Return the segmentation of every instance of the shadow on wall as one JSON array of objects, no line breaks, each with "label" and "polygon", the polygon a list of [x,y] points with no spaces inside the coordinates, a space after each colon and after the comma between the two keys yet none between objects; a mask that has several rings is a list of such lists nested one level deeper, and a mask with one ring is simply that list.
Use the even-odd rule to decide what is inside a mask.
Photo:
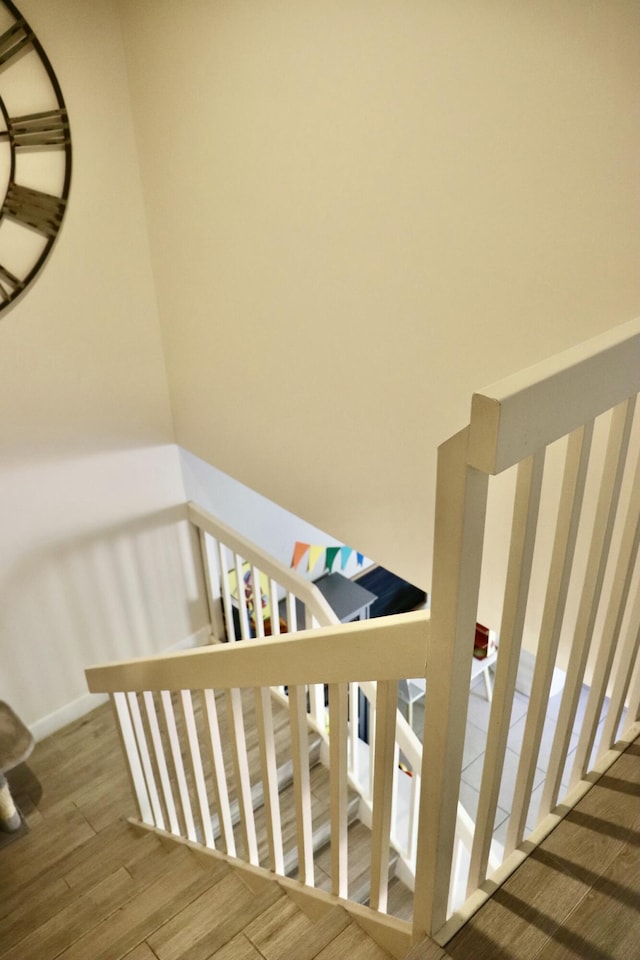
[{"label": "shadow on wall", "polygon": [[173,646],[187,645],[208,622],[197,533],[187,521],[185,507],[180,505],[131,521],[36,550],[21,561],[0,586],[0,697],[9,701],[27,723],[32,723],[87,695],[83,669],[90,664],[153,654]]}]

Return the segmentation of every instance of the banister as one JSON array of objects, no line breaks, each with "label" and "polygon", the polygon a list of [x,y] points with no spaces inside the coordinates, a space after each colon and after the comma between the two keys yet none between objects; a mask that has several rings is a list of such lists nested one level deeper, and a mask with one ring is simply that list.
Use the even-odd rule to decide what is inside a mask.
[{"label": "banister", "polygon": [[[419,738],[402,713],[398,709],[396,720],[396,742],[413,770],[419,771],[422,759],[422,744]],[[360,680],[359,685],[369,704],[375,705],[375,694],[376,688],[371,680]]]},{"label": "banister", "polygon": [[493,476],[525,459],[539,449],[570,433],[578,427],[627,399],[640,390],[640,317],[622,325],[482,389],[472,397],[469,444],[467,454],[468,465]]},{"label": "banister", "polygon": [[189,520],[202,531],[221,541],[244,559],[278,582],[282,586],[302,600],[311,613],[321,625],[337,623],[337,617],[324,597],[314,584],[295,570],[288,567],[225,524],[213,515],[193,502],[188,502],[187,507],[187,515]]},{"label": "banister", "polygon": [[356,680],[391,680],[424,675],[429,629],[429,611],[418,611],[383,618],[336,625],[234,644],[227,644],[86,668],[85,674],[90,692],[153,691],[172,689],[246,688],[287,684],[338,683]]}]

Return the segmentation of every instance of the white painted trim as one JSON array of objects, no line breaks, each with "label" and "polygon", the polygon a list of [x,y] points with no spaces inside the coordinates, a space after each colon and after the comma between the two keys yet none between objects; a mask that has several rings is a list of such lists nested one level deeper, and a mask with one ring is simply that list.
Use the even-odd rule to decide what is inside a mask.
[{"label": "white painted trim", "polygon": [[635,319],[480,390],[472,398],[468,464],[486,473],[497,474],[559,438],[569,434],[582,425],[637,393],[640,385],[640,319]]},{"label": "white painted trim", "polygon": [[318,888],[306,886],[297,880],[277,875],[265,868],[228,855],[217,849],[211,849],[159,829],[134,818],[130,817],[127,822],[136,830],[150,832],[171,843],[187,847],[198,856],[225,862],[239,874],[251,888],[252,881],[259,880],[275,883],[302,909],[310,915],[314,911],[319,917],[335,906],[341,906],[355,922],[380,946],[398,960],[405,957],[411,946],[411,927],[408,922],[387,914],[374,911],[369,907],[334,895]]},{"label": "white painted trim", "polygon": [[80,718],[109,700],[109,694],[92,694],[88,693],[67,704],[30,725],[29,728],[36,742],[40,741]]},{"label": "white painted trim", "polygon": [[429,637],[429,617],[426,611],[358,621],[261,639],[247,640],[238,644],[213,645],[205,649],[150,657],[86,668],[85,672],[90,690],[97,692],[124,690],[149,690],[251,687],[269,685],[343,682],[358,676],[362,679],[395,679],[419,675],[423,669]]},{"label": "white painted trim", "polygon": [[[87,714],[109,700],[108,694],[97,694],[87,693],[52,712],[29,725],[30,730],[36,742],[40,741]],[[207,624],[203,627],[174,644],[165,651],[167,655],[180,650],[199,647],[216,642],[211,633],[211,625]]]}]

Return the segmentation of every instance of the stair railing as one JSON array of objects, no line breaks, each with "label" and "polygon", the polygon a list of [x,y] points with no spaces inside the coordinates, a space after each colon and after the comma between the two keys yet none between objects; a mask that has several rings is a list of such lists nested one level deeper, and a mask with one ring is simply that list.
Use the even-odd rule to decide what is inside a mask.
[{"label": "stair railing", "polygon": [[[431,613],[431,635],[426,674],[425,730],[439,733],[425,736],[415,898],[414,936],[429,933],[443,945],[554,827],[640,731],[640,589],[638,561],[640,538],[640,416],[636,403],[640,384],[640,321],[633,321],[486,389],[473,397],[470,425],[439,449]],[[451,881],[473,648],[471,643],[481,604],[501,608],[500,642],[470,862],[466,879],[467,899],[451,908]],[[512,745],[510,724],[523,646],[533,647],[535,662],[521,744]],[[497,806],[510,810],[501,865],[496,870],[490,860]],[[565,676],[559,710],[547,719],[554,676]],[[515,789],[505,776],[507,750],[517,751]],[[539,767],[544,733],[552,741],[545,773]],[[503,537],[500,526],[512,502],[511,532]]]},{"label": "stair railing", "polygon": [[[314,584],[232,529],[210,513],[194,503],[189,503],[187,507],[189,521],[198,529],[210,616],[214,637],[219,640],[226,639],[231,642],[269,635],[278,636],[284,628],[292,633],[305,628],[311,629],[339,622],[329,604]],[[310,719],[320,732],[324,727],[324,690],[316,685],[308,689]]]},{"label": "stair railing", "polygon": [[[376,682],[371,803],[370,910],[382,913],[386,910],[394,776],[397,761],[396,732],[398,721],[397,680],[422,673],[430,620],[426,611],[227,644],[215,645],[179,653],[91,668],[86,671],[90,691],[111,693],[141,824],[201,844],[236,861],[239,855],[251,865],[284,876],[285,855],[278,788],[278,752],[284,737],[292,761],[298,879],[311,889],[315,883],[306,691],[308,684],[329,685],[329,770],[331,835],[330,888],[349,910],[347,816],[349,717],[349,685]],[[259,752],[267,844],[259,842],[249,770],[249,751]],[[275,736],[271,688],[287,687],[288,721]],[[410,925],[394,918],[383,919],[404,950],[409,945]],[[249,737],[245,719],[248,707],[256,713]],[[232,809],[235,805],[240,823],[234,827]],[[213,822],[220,824],[220,838],[214,836]]]},{"label": "stair railing", "polygon": [[[535,847],[640,732],[640,587],[638,571],[640,535],[640,321],[634,321],[480,392],[473,398],[470,425],[439,448],[431,616],[423,612],[258,639],[86,671],[91,691],[113,693],[141,820],[156,829],[176,827],[214,847],[210,806],[216,805],[223,822],[230,792],[239,805],[245,859],[280,874],[282,862],[270,687],[286,686],[294,777],[299,880],[314,885],[308,750],[307,685],[329,685],[331,816],[331,889],[340,899],[347,896],[346,794],[348,779],[349,685],[376,681],[372,802],[371,909],[378,914],[386,909],[397,732],[397,679],[427,675],[414,907],[413,939],[429,934],[443,945]],[[462,872],[458,810],[475,629],[482,603],[501,609],[498,654],[477,810],[466,880],[467,901],[452,900],[452,871]],[[257,849],[242,713],[247,695],[255,700],[257,748],[261,759],[269,852]],[[505,764],[522,650],[532,646],[534,666],[513,791],[505,798]],[[551,746],[544,776],[536,783],[554,676],[560,667],[564,676],[560,704],[550,726]],[[510,809],[502,862],[496,869],[491,857],[496,809],[507,801]],[[506,513],[513,513],[503,545],[493,535]],[[389,920],[398,944],[408,944],[406,924]],[[232,823],[223,833],[228,857],[237,848]],[[225,735],[221,737],[216,703],[224,704]],[[189,816],[187,796],[196,796],[196,816]],[[204,746],[210,756],[210,776],[203,772]],[[171,719],[175,701],[181,705],[181,723]],[[193,710],[193,691],[200,691],[201,711]],[[152,717],[161,703],[163,723]],[[159,758],[167,743],[170,763]]]},{"label": "stair railing", "polygon": [[[219,640],[226,636],[230,642],[281,635],[281,631],[295,632],[306,627],[313,629],[340,623],[332,609],[314,583],[282,563],[195,503],[188,503],[187,508],[189,521],[198,529],[210,615],[214,634]],[[396,758],[393,794],[394,808],[392,842],[404,865],[403,877],[412,887],[415,864],[422,744],[399,709],[396,718]],[[361,684],[351,683],[349,694],[348,774],[350,786],[361,795],[361,819],[370,826],[373,788],[373,764],[369,763],[369,749],[360,738],[360,691],[364,696],[373,721],[376,708],[376,683],[369,682]],[[329,743],[324,686],[307,684],[307,721]],[[283,704],[287,702],[283,686],[272,691]],[[373,738],[376,725],[372,722],[371,729]],[[238,590],[237,584],[244,584],[245,589]],[[425,671],[422,663],[419,675]]]}]

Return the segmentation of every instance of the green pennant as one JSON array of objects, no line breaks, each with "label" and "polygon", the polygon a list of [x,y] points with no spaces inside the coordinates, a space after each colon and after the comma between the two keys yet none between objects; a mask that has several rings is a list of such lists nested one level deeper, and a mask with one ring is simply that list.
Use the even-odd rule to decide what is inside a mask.
[{"label": "green pennant", "polygon": [[341,547],[326,547],[326,566],[327,570],[331,573],[337,556],[340,552]]}]

